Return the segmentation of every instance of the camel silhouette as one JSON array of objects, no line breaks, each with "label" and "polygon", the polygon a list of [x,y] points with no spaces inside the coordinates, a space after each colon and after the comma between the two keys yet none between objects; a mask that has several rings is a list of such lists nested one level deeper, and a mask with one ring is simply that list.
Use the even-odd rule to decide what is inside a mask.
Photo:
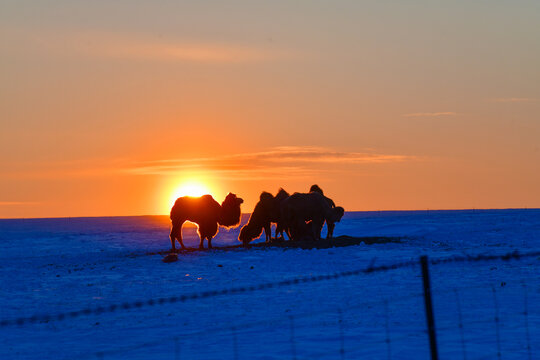
[{"label": "camel silhouette", "polygon": [[[332,208],[336,208],[336,206],[333,200],[325,196],[323,190],[316,184],[315,184],[311,186],[310,191],[311,192],[316,192],[322,194],[325,199],[330,206]],[[333,233],[335,226],[335,222],[326,220],[327,226],[327,239],[329,239],[333,237]]]},{"label": "camel silhouette", "polygon": [[172,227],[170,234],[170,238],[173,252],[176,252],[175,243],[177,239],[183,249],[185,249],[182,239],[182,227],[185,221],[190,221],[198,224],[198,232],[200,239],[200,249],[204,249],[204,239],[208,239],[208,249],[212,248],[211,239],[218,233],[219,225],[229,228],[237,226],[240,222],[241,211],[239,205],[243,203],[243,199],[237,197],[235,194],[229,193],[221,205],[213,199],[212,195],[204,195],[200,197],[192,197],[186,196],[178,198],[171,209],[170,216]]},{"label": "camel silhouette", "polygon": [[247,224],[243,226],[240,232],[239,239],[245,246],[249,243],[260,236],[263,230],[265,231],[266,242],[271,241],[271,223],[276,223],[276,239],[280,233],[283,238],[284,227],[281,218],[281,202],[290,195],[283,189],[281,187],[275,197],[271,194],[267,192],[261,192],[260,199],[253,211]]},{"label": "camel silhouette", "polygon": [[298,240],[306,234],[305,223],[310,222],[315,240],[319,240],[322,228],[325,221],[334,223],[340,221],[344,213],[344,209],[341,207],[332,208],[328,203],[325,197],[318,192],[311,192],[307,193],[295,193],[281,202],[281,216],[287,230],[293,240]]}]

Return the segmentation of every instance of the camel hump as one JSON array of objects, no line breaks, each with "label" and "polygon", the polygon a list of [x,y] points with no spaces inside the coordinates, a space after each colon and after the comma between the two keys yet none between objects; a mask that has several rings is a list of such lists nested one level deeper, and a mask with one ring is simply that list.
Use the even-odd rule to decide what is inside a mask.
[{"label": "camel hump", "polygon": [[193,197],[189,199],[191,207],[196,208],[198,208],[198,211],[202,213],[203,212],[207,211],[208,212],[213,212],[211,213],[219,212],[221,208],[220,207],[219,203],[211,196],[213,195],[206,194],[208,195],[203,195],[200,197]]},{"label": "camel hump", "polygon": [[273,200],[274,196],[271,193],[264,191],[260,194],[260,201],[269,201]]},{"label": "camel hump", "polygon": [[184,196],[177,199],[171,209],[170,216],[171,220],[183,218],[185,219],[194,220],[193,216],[204,216],[202,214],[206,214],[205,216],[217,216],[221,209],[219,203],[213,199],[212,195],[202,195],[204,196],[196,197]]},{"label": "camel hump", "polygon": [[281,201],[289,197],[291,195],[287,192],[282,188],[281,187],[278,191],[278,192],[275,197],[278,201]]}]

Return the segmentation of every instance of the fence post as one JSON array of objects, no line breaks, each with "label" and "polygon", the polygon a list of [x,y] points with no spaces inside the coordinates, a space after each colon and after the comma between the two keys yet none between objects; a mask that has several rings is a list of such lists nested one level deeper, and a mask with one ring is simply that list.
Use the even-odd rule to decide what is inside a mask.
[{"label": "fence post", "polygon": [[432,303],[430,283],[428,264],[428,257],[424,255],[420,257],[420,261],[422,270],[423,284],[425,305],[426,317],[429,337],[431,354],[431,360],[438,360],[438,356],[436,340],[435,326]]}]

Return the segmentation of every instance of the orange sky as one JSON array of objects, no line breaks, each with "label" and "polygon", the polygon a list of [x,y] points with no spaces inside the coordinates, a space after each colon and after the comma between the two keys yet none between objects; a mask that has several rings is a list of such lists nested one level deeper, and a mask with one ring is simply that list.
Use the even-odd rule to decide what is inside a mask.
[{"label": "orange sky", "polygon": [[461,1],[438,5],[428,1],[386,2],[241,1],[181,3],[163,0],[144,4],[128,1],[4,1],[0,9],[0,218],[166,214],[176,189],[186,182],[202,182],[220,202],[230,190],[246,200],[242,211],[250,213],[262,189],[275,193],[281,185],[290,192],[305,191],[316,182],[340,205],[352,210],[540,207],[540,41],[540,2],[522,0],[473,3]]}]

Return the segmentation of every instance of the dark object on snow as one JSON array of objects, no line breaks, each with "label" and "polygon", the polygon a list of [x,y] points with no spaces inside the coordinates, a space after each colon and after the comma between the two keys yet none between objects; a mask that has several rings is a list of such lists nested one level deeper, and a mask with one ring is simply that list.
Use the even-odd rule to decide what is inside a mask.
[{"label": "dark object on snow", "polygon": [[271,194],[267,192],[261,192],[260,199],[253,211],[247,224],[242,227],[239,236],[239,240],[245,245],[249,244],[254,239],[259,237],[264,229],[267,243],[271,238],[271,223],[276,223],[276,238],[280,233],[283,238],[284,227],[281,218],[281,202],[290,195],[283,189],[281,187],[275,197]]},{"label": "dark object on snow", "polygon": [[235,194],[229,193],[221,205],[214,200],[211,195],[204,195],[200,197],[192,197],[186,196],[178,198],[171,210],[170,217],[172,223],[172,227],[170,237],[173,252],[175,252],[175,238],[180,244],[182,249],[186,249],[182,241],[181,227],[185,221],[190,221],[198,224],[198,232],[200,239],[200,249],[204,249],[204,239],[208,239],[208,248],[212,248],[211,240],[218,232],[218,224],[227,228],[237,226],[240,222],[240,206],[243,202],[243,199],[237,197]]},{"label": "dark object on snow", "polygon": [[[319,193],[324,196],[325,199],[330,206],[332,208],[336,208],[337,210],[338,208],[341,213],[341,215],[340,220],[344,213],[344,209],[341,207],[336,207],[336,206],[333,200],[325,196],[323,191],[317,184],[313,184],[310,189],[310,192],[315,192]],[[327,220],[327,239],[333,237],[333,233],[335,226],[335,222]],[[338,222],[340,221],[339,219]]]},{"label": "dark object on snow", "polygon": [[165,263],[176,262],[178,260],[178,256],[177,253],[170,253],[168,254],[161,260]]}]

